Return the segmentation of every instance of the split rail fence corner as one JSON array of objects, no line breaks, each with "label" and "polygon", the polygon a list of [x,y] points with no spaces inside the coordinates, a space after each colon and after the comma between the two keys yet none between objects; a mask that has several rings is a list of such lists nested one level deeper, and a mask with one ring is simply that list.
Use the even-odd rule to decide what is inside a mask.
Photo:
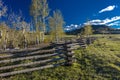
[{"label": "split rail fence corner", "polygon": [[96,39],[92,39],[88,38],[90,39],[79,39],[68,41],[63,42],[59,43],[52,43],[49,45],[38,48],[31,48],[19,50],[12,50],[4,51],[0,51],[0,77],[3,78],[1,77],[6,77],[11,76],[17,74],[30,72],[43,69],[48,68],[50,68],[60,66],[71,66],[73,62],[74,58],[73,55],[74,57],[74,51],[72,51],[80,47],[85,48],[86,48],[86,43],[89,44],[95,40]]}]

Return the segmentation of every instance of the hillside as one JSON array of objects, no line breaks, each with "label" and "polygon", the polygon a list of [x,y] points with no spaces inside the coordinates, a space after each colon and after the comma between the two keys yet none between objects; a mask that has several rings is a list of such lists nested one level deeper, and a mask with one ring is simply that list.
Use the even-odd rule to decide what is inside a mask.
[{"label": "hillside", "polygon": [[[103,31],[108,31],[113,29],[108,26],[104,25],[91,25],[94,32],[95,33],[103,33]],[[84,26],[70,31],[66,31],[66,34],[70,34],[75,35],[79,33],[80,33]]]},{"label": "hillside", "polygon": [[101,38],[97,40],[92,44],[90,45],[85,49],[83,49],[79,48],[79,49],[75,51],[75,56],[76,60],[74,64],[70,67],[64,66],[59,67],[50,69],[46,69],[38,71],[33,71],[35,72],[25,74],[21,74],[13,76],[10,78],[2,79],[5,80],[120,80],[120,37],[110,36],[112,37]]}]

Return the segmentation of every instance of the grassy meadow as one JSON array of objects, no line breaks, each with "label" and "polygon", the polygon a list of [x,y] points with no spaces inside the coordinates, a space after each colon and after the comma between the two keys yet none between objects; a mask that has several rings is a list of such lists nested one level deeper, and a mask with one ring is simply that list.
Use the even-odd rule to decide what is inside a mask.
[{"label": "grassy meadow", "polygon": [[105,37],[102,37],[104,36],[98,38],[93,44],[89,45],[88,45],[86,49],[78,48],[80,49],[75,50],[75,59],[76,59],[73,65],[69,67],[65,66],[62,66],[55,68],[46,69],[25,74],[21,74],[13,76],[9,77],[11,78],[1,79],[4,80],[120,80],[120,36],[118,35],[112,36],[114,35],[110,35]]}]

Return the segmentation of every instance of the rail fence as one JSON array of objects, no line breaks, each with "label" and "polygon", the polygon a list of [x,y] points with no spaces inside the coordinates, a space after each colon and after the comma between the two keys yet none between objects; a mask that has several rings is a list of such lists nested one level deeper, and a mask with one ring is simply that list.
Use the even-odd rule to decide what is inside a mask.
[{"label": "rail fence", "polygon": [[57,43],[53,43],[41,46],[42,47],[36,48],[32,48],[17,50],[12,50],[0,51],[0,77],[6,77],[17,74],[30,72],[43,69],[48,68],[50,68],[60,66],[71,66],[74,60],[74,50],[80,47],[84,48],[88,47],[85,45],[88,45],[92,43],[95,39],[96,38],[79,38],[81,39],[70,40]]}]

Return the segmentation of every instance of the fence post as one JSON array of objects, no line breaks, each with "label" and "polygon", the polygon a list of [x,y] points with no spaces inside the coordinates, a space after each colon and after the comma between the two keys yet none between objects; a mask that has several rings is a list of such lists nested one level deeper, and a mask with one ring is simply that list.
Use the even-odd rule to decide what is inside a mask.
[{"label": "fence post", "polygon": [[91,43],[91,38],[89,36],[87,39],[86,37],[86,41],[87,45],[90,45]]},{"label": "fence post", "polygon": [[68,47],[68,43],[65,42],[64,48],[65,48],[66,61],[65,66],[71,66],[73,63],[73,56],[74,52],[72,50],[70,44]]}]

